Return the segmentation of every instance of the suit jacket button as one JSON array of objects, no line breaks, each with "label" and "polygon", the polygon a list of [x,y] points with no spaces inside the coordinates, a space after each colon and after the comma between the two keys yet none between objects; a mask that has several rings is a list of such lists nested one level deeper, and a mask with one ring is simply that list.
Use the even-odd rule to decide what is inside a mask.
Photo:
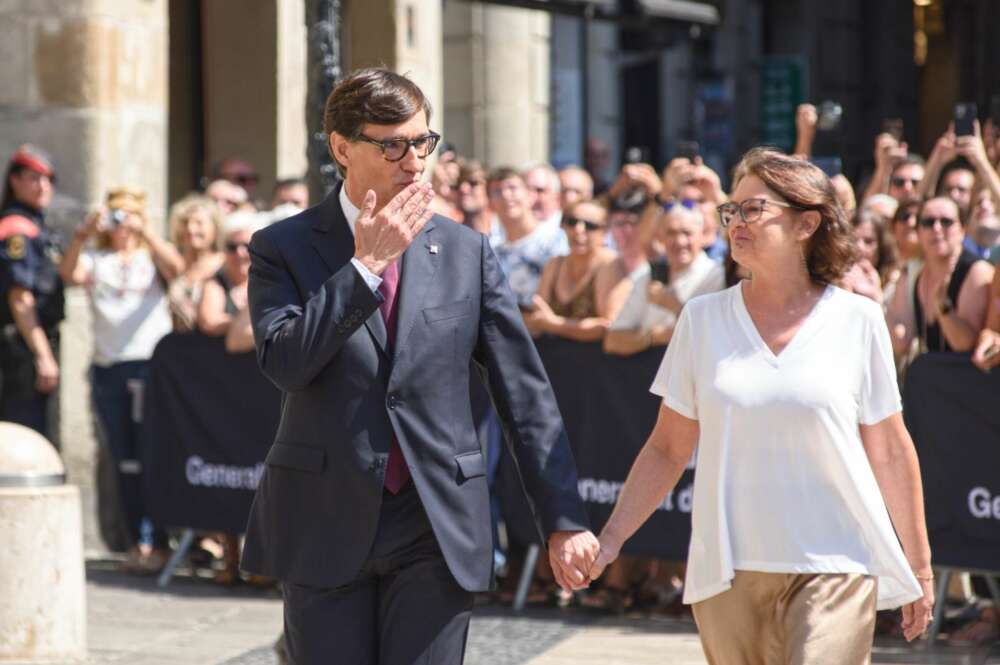
[{"label": "suit jacket button", "polygon": [[387,399],[387,404],[389,409],[395,409],[398,403],[398,399],[396,395],[390,394]]}]

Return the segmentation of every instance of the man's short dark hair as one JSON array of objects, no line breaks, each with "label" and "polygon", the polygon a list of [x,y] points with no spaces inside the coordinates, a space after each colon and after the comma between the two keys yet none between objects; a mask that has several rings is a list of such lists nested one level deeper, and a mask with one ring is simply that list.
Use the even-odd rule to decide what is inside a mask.
[{"label": "man's short dark hair", "polygon": [[293,177],[281,179],[276,181],[272,191],[275,192],[288,187],[299,186],[307,186],[307,183],[305,179],[301,177]]},{"label": "man's short dark hair", "polygon": [[490,172],[487,178],[487,187],[491,186],[494,182],[501,182],[508,179],[515,178],[524,183],[524,179],[520,171],[508,166],[502,166],[494,169]]},{"label": "man's short dark hair", "polygon": [[[324,131],[328,136],[334,132],[350,140],[358,139],[366,124],[391,125],[403,123],[423,109],[429,123],[432,112],[431,104],[418,86],[407,77],[384,68],[366,68],[355,71],[339,82],[327,98],[324,111]],[[346,169],[337,162],[341,176],[346,176]]]}]

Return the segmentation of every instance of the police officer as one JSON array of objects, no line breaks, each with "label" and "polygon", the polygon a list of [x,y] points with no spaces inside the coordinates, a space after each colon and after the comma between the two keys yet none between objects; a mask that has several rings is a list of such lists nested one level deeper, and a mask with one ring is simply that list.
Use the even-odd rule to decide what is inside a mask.
[{"label": "police officer", "polygon": [[63,285],[58,273],[59,250],[57,236],[44,225],[44,212],[52,200],[54,173],[51,161],[43,151],[31,145],[22,145],[11,157],[4,180],[3,198],[0,202],[0,420],[22,424],[48,437],[46,415],[49,396],[57,389],[59,378],[58,355],[58,324],[64,317]]}]

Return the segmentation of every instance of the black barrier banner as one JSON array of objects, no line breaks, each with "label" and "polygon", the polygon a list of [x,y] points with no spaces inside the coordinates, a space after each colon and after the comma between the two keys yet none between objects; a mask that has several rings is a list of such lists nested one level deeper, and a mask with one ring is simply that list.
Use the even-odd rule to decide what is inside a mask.
[{"label": "black barrier banner", "polygon": [[[664,346],[626,357],[604,354],[600,343],[580,343],[553,337],[537,340],[537,346],[555,393],[565,424],[577,466],[579,493],[585,502],[593,530],[598,531],[609,517],[632,464],[656,423],[661,401],[649,389],[665,352]],[[650,519],[624,546],[624,553],[675,560],[686,560],[690,536],[694,470],[688,468],[673,492],[666,497]],[[498,483],[507,529],[520,542],[537,542],[537,535],[511,459],[503,455]]]},{"label": "black barrier banner", "polygon": [[903,388],[904,418],[917,448],[923,481],[926,516],[934,561],[937,565],[1000,571],[1000,371],[985,374],[972,365],[967,354],[933,353],[920,356],[908,369]]},{"label": "black barrier banner", "polygon": [[264,470],[264,459],[276,433],[280,414],[280,392],[260,373],[254,353],[226,354],[223,338],[189,333],[168,335],[160,341],[151,360],[144,401],[145,478],[151,517],[158,525],[235,533],[244,532],[255,489]]}]

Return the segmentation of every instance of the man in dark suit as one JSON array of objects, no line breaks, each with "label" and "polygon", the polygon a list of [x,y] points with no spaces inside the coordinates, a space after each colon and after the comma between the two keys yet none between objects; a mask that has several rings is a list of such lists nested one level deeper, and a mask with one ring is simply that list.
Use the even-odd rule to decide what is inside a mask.
[{"label": "man in dark suit", "polygon": [[431,108],[419,88],[406,78],[381,68],[357,71],[339,84],[326,102],[325,123],[330,149],[346,181],[317,206],[255,234],[251,242],[249,301],[260,367],[283,392],[281,421],[251,512],[242,566],[250,572],[279,578],[285,585],[285,626],[290,658],[295,665],[458,665],[463,659],[473,592],[488,589],[492,582],[492,539],[484,460],[474,428],[469,395],[470,368],[481,368],[546,538],[556,578],[566,588],[582,588],[598,549],[576,489],[576,473],[556,403],[544,371],[498,263],[484,235],[427,211],[433,193],[417,182],[439,137],[427,129]]}]

